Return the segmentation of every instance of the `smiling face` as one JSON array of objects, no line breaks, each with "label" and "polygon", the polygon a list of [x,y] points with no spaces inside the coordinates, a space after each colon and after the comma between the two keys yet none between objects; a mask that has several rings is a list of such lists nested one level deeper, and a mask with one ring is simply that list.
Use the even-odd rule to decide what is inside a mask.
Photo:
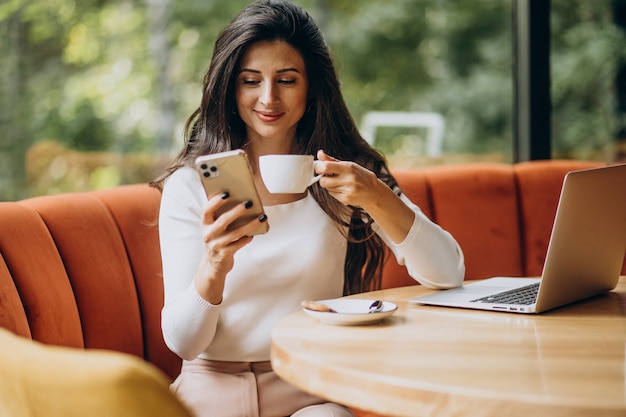
[{"label": "smiling face", "polygon": [[294,141],[297,125],[305,112],[307,103],[308,81],[304,61],[299,52],[285,41],[262,41],[251,45],[243,55],[237,80],[236,99],[239,115],[246,125],[248,141],[256,141],[275,150],[282,149],[290,149]]}]

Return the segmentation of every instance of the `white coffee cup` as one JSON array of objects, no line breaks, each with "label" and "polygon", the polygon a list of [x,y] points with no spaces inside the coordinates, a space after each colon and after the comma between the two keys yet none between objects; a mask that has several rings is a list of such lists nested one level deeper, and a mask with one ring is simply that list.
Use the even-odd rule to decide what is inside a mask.
[{"label": "white coffee cup", "polygon": [[321,175],[315,175],[314,167],[316,163],[312,155],[303,155],[281,154],[279,155],[264,155],[259,157],[259,167],[264,184],[270,193],[302,193],[311,185],[318,181]]}]

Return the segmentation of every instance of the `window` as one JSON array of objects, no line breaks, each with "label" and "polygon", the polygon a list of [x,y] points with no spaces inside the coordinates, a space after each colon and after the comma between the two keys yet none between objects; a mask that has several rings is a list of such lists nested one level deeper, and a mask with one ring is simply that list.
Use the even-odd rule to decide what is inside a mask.
[{"label": "window", "polygon": [[[614,161],[623,159],[626,149],[625,0],[479,0],[468,2],[453,0],[295,0],[314,15],[326,37],[337,64],[346,100],[357,124],[394,167],[491,161],[507,163],[544,154],[548,157]],[[15,200],[36,195],[107,187],[125,183],[146,182],[160,173],[181,145],[182,123],[199,102],[202,76],[208,64],[216,33],[249,1],[201,2],[164,0],[130,1],[19,0],[0,5],[0,64],[0,200]],[[527,53],[549,52],[544,62],[529,54],[526,86],[520,91],[519,66],[514,54],[524,39],[519,14],[525,10],[530,25],[543,15],[547,26],[542,39],[529,38],[539,31],[527,31]],[[538,94],[537,73],[548,79],[548,102]],[[521,115],[520,92],[529,93],[525,116]],[[526,127],[527,142],[518,140]]]}]

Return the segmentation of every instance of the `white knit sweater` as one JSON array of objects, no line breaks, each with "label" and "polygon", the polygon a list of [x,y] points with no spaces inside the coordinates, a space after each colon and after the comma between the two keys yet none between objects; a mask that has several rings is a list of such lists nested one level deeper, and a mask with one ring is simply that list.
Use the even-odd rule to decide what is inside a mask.
[{"label": "white knit sweater", "polygon": [[[162,312],[162,326],[164,338],[168,347],[182,358],[190,360],[198,356],[211,360],[252,362],[269,360],[270,333],[273,325],[284,316],[299,309],[301,301],[335,298],[342,296],[347,240],[311,196],[288,204],[264,207],[271,228],[267,234],[254,237],[252,242],[236,253],[234,267],[226,278],[223,300],[220,305],[212,305],[200,297],[192,282],[204,250],[200,228],[202,211],[206,198],[197,173],[191,168],[185,167],[178,170],[166,181],[161,202],[159,226],[165,296],[165,303]],[[416,213],[413,225],[404,241],[395,246],[381,230],[377,231],[394,253],[399,262],[406,265],[410,275],[423,285],[438,288],[449,288],[461,285],[464,274],[464,265],[462,252],[455,240],[446,232],[429,220],[417,206],[402,195],[403,199]]]}]

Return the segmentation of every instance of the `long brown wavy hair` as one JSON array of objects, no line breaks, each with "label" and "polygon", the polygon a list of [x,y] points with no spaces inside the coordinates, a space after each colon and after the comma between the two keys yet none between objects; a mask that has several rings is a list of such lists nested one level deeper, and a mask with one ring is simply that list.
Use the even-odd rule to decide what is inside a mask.
[{"label": "long brown wavy hair", "polygon": [[[256,42],[280,40],[286,42],[299,51],[305,63],[309,84],[307,108],[297,127],[296,144],[299,153],[315,155],[319,148],[337,159],[356,162],[372,171],[392,189],[397,190],[397,183],[389,172],[385,158],[362,138],[346,105],[340,89],[340,84],[327,46],[320,30],[309,14],[299,6],[287,0],[259,0],[244,8],[219,35],[208,71],[204,77],[201,105],[189,116],[185,126],[185,145],[164,174],[150,184],[161,191],[165,179],[181,166],[192,165],[197,156],[241,148],[246,140],[246,127],[236,110],[235,85],[241,58],[248,47]],[[351,294],[380,288],[382,272],[386,251],[382,240],[372,229],[372,218],[362,208],[343,205],[316,183],[310,190],[317,203],[341,229],[347,228],[348,247],[345,267],[344,294]]]}]

